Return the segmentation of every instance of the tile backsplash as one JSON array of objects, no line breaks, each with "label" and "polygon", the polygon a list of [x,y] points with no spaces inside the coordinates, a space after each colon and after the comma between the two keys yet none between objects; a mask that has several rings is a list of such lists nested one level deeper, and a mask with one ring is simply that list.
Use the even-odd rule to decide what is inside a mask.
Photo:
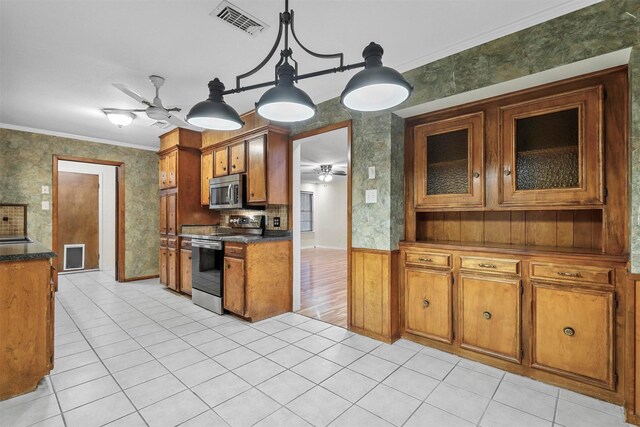
[{"label": "tile backsplash", "polygon": [[26,205],[0,205],[0,237],[13,236],[21,236],[26,235]]},{"label": "tile backsplash", "polygon": [[[220,226],[228,226],[230,215],[266,215],[266,230],[288,230],[288,215],[289,205],[268,205],[265,210],[251,210],[247,209],[231,210],[226,210],[221,212],[220,221]],[[280,226],[276,228],[273,224],[274,217],[280,217]]]}]

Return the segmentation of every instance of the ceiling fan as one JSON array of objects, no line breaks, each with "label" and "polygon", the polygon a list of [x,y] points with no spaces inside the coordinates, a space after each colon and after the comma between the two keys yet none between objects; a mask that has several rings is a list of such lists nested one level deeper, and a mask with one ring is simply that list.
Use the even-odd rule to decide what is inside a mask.
[{"label": "ceiling fan", "polygon": [[[113,86],[137,101],[147,106],[147,108],[141,109],[125,109],[107,108],[102,109],[112,122],[120,127],[125,126],[131,122],[135,116],[133,113],[144,112],[149,118],[157,121],[150,126],[167,127],[164,123],[168,123],[180,127],[187,127],[187,124],[172,113],[182,111],[177,107],[164,107],[159,96],[159,90],[163,85],[165,81],[163,77],[155,75],[150,75],[149,79],[155,88],[155,96],[152,102],[148,100],[123,84],[114,82]],[[111,119],[110,115],[128,116],[129,119],[118,123]]]},{"label": "ceiling fan", "polygon": [[[339,168],[346,168],[346,165],[338,165],[324,164],[320,164],[318,168],[312,169],[313,173],[317,173],[319,181],[328,182],[333,179],[333,176],[346,176],[347,172],[346,171],[334,169],[334,167]],[[301,164],[301,169],[308,169],[319,165],[309,164]],[[304,174],[308,174],[310,172],[303,172]]]}]

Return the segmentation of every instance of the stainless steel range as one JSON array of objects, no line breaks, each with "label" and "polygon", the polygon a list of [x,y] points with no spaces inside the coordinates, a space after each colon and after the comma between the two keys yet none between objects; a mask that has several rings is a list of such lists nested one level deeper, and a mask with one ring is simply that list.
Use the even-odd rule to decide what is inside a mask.
[{"label": "stainless steel range", "polygon": [[218,234],[194,236],[191,243],[192,249],[192,299],[193,303],[218,314],[223,314],[224,310],[223,298],[224,288],[224,241],[247,241],[260,239],[264,232],[265,224],[265,215],[230,215],[228,226],[218,228]]}]

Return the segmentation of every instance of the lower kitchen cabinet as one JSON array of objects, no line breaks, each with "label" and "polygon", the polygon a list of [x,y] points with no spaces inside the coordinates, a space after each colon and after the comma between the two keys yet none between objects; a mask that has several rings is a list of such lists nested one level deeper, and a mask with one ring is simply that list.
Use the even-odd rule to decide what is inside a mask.
[{"label": "lower kitchen cabinet", "polygon": [[171,289],[178,292],[178,257],[176,248],[169,247],[167,250],[167,281],[166,285]]},{"label": "lower kitchen cabinet", "polygon": [[407,268],[405,272],[405,324],[406,330],[417,335],[448,343],[453,341],[452,287],[452,275],[450,271],[435,271]]},{"label": "lower kitchen cabinet", "polygon": [[521,312],[520,305],[520,279],[504,277],[485,277],[461,273],[459,297],[460,314],[461,347],[519,363],[521,359],[520,350]]},{"label": "lower kitchen cabinet", "polygon": [[236,314],[243,316],[245,315],[245,291],[244,260],[228,257],[224,257],[224,289],[223,294],[224,308]]},{"label": "lower kitchen cabinet", "polygon": [[181,249],[180,252],[180,291],[187,294],[192,295],[192,272],[191,265],[192,255],[191,250]]},{"label": "lower kitchen cabinet", "polygon": [[159,275],[160,283],[166,285],[168,284],[167,275],[167,266],[168,268],[167,259],[167,248],[161,245],[159,253]]},{"label": "lower kitchen cabinet", "polygon": [[580,289],[578,282],[573,286],[562,284],[555,285],[533,282],[533,367],[557,373],[611,389],[615,388],[614,362],[614,290]]},{"label": "lower kitchen cabinet", "polygon": [[223,304],[225,309],[254,322],[288,312],[292,309],[291,248],[291,240],[249,243],[225,243]]}]

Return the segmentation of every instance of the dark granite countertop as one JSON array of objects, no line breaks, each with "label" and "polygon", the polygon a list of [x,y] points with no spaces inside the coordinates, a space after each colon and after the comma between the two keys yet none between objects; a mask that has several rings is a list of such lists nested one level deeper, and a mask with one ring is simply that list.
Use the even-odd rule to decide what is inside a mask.
[{"label": "dark granite countertop", "polygon": [[28,243],[18,243],[12,244],[6,243],[0,244],[0,262],[43,259],[51,258],[57,256],[51,249],[36,241],[32,241]]},{"label": "dark granite countertop", "polygon": [[263,236],[239,235],[203,235],[179,234],[180,237],[188,238],[218,240],[223,241],[245,243],[263,243],[270,242],[291,240],[293,235],[289,232],[272,232],[267,231]]}]

